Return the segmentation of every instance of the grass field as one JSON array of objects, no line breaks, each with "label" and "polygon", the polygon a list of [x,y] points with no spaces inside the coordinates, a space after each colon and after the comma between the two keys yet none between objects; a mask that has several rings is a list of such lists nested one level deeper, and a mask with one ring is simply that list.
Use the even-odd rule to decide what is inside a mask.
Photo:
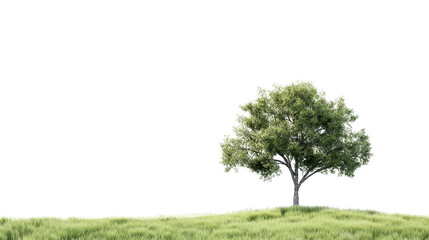
[{"label": "grass field", "polygon": [[64,220],[51,218],[17,219],[0,218],[0,239],[10,240],[15,239],[38,239],[42,240],[57,239],[86,239],[90,240],[97,239],[103,240],[116,239],[185,239],[189,240],[194,239],[208,240],[215,239],[277,239],[281,240],[294,239],[411,239],[419,240],[429,239],[429,218],[425,217],[385,214],[373,211],[341,210],[319,207],[292,207],[266,210],[248,211],[224,215],[217,215],[189,218],[181,218],[133,219],[123,218],[89,219],[68,219]]}]

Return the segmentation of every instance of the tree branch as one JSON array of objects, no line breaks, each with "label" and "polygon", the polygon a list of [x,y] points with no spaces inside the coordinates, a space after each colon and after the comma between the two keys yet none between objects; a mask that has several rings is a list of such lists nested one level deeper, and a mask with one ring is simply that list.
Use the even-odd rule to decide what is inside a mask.
[{"label": "tree branch", "polygon": [[283,159],[285,163],[286,166],[291,170],[292,170],[291,164],[290,160],[281,154],[278,153],[278,155],[280,155]]},{"label": "tree branch", "polygon": [[316,173],[320,172],[324,170],[326,170],[330,167],[324,167],[326,168],[321,168],[316,170],[310,174],[308,174],[312,171],[311,170],[306,173],[299,183],[300,186],[303,182],[304,182],[310,177]]},{"label": "tree branch", "polygon": [[295,184],[299,183],[298,182],[298,176],[299,178],[298,173],[298,159],[297,158],[293,159],[295,160],[295,167],[294,165],[295,169]]},{"label": "tree branch", "polygon": [[276,154],[280,155],[283,159],[285,164],[289,170],[290,173],[292,178],[293,182],[295,182],[295,175],[296,175],[292,168],[290,160],[283,155],[278,153]]},{"label": "tree branch", "polygon": [[287,166],[285,162],[275,159],[273,159],[277,164],[281,164]]},{"label": "tree branch", "polygon": [[331,153],[332,152],[340,150],[343,150],[344,148],[345,147],[341,146],[339,147],[338,147],[328,151],[325,155],[327,155]]},{"label": "tree branch", "polygon": [[290,123],[294,123],[293,122],[290,117],[289,114],[285,114]]}]

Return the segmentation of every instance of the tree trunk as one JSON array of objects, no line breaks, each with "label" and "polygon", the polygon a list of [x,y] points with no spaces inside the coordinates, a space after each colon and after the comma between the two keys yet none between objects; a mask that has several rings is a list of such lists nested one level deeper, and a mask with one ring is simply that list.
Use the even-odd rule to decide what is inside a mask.
[{"label": "tree trunk", "polygon": [[297,185],[295,185],[294,190],[293,205],[295,206],[299,206],[299,186]]}]

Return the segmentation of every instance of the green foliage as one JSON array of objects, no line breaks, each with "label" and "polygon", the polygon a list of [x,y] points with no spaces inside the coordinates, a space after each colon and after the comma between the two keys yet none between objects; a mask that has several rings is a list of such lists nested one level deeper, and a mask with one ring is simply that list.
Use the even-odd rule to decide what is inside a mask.
[{"label": "green foliage", "polygon": [[[295,184],[300,184],[315,173],[337,173],[341,175],[352,177],[357,168],[368,163],[371,153],[371,148],[368,137],[363,129],[359,131],[352,131],[352,124],[358,117],[351,109],[346,106],[343,98],[339,98],[334,101],[326,101],[324,92],[319,92],[310,82],[299,82],[285,87],[276,85],[272,91],[259,89],[259,98],[240,107],[246,113],[238,118],[239,127],[234,127],[235,137],[227,136],[221,145],[222,151],[222,162],[225,166],[226,171],[240,167],[245,167],[259,174],[263,180],[268,180],[281,173],[280,164],[288,167]],[[302,181],[298,183],[298,170],[302,172]]]},{"label": "green foliage", "polygon": [[68,219],[64,220],[48,218],[38,219],[2,219],[4,224],[0,225],[0,240],[50,240],[71,239],[99,240],[104,239],[108,240],[121,239],[127,240],[138,239],[172,239],[176,240],[195,239],[215,240],[220,239],[236,239],[240,240],[261,239],[287,240],[298,239],[394,239],[429,239],[429,218],[425,217],[398,215],[400,214],[389,215],[369,210],[365,211],[357,210],[339,210],[323,207],[290,207],[267,210],[247,211],[224,215],[219,215],[189,218],[169,218],[147,219],[115,218],[97,219]]}]

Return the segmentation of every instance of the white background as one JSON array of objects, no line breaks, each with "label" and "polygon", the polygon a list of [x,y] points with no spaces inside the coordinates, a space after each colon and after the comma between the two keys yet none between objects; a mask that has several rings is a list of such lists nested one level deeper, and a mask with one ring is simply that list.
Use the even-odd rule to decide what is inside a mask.
[{"label": "white background", "polygon": [[167,1],[0,1],[0,217],[103,217],[122,216],[137,217],[217,213],[292,205],[293,185],[287,173],[269,182],[262,182],[257,175],[242,169],[237,173],[225,173],[222,165],[220,144],[226,135],[231,135],[241,105],[256,98],[257,87],[270,88],[274,83],[286,85],[298,80],[311,81],[331,99],[344,96],[347,105],[360,115],[355,128],[366,128],[372,144],[374,155],[368,165],[360,168],[353,179],[331,175],[315,175],[301,187],[301,205],[319,205],[340,208],[371,209],[385,212],[429,215],[428,173],[428,88],[426,84],[429,79],[429,6],[427,1]]}]

